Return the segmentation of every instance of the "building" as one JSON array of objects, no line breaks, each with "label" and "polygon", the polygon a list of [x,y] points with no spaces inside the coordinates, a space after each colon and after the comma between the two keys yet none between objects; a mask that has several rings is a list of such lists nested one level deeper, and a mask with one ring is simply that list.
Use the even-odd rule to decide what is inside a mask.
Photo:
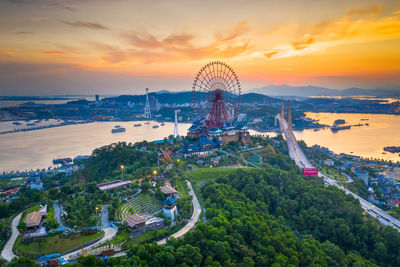
[{"label": "building", "polygon": [[157,229],[162,228],[165,226],[164,219],[156,217],[147,217],[136,214],[131,214],[124,219],[123,222],[125,222],[130,230],[134,232],[138,232],[142,231],[143,232]]},{"label": "building", "polygon": [[175,197],[179,196],[178,192],[173,187],[169,185],[165,185],[160,187],[161,192],[165,194],[168,197]]},{"label": "building", "polygon": [[105,191],[115,189],[123,188],[129,186],[131,183],[131,181],[119,180],[114,180],[109,182],[98,184],[98,188],[102,191]]},{"label": "building", "polygon": [[41,224],[43,219],[46,218],[47,214],[47,206],[42,207],[39,211],[35,211],[28,214],[27,215],[25,219],[25,222],[28,230],[36,230]]},{"label": "building", "polygon": [[173,222],[178,214],[178,212],[176,204],[177,204],[176,199],[172,197],[169,197],[164,201],[163,206],[163,213],[164,213],[166,218],[169,219]]},{"label": "building", "polygon": [[227,123],[222,127],[215,127],[207,128],[205,121],[200,121],[194,123],[188,130],[188,137],[198,138],[203,136],[207,136],[211,139],[217,139],[222,142],[223,145],[225,145],[232,141],[241,143],[245,145],[251,142],[250,134],[246,126],[240,125],[235,126],[231,123]]},{"label": "building", "polygon": [[327,166],[333,166],[334,165],[334,161],[331,159],[326,159],[325,161],[324,159],[324,164]]},{"label": "building", "polygon": [[136,231],[141,229],[144,228],[145,224],[147,220],[143,217],[137,214],[132,214],[123,219],[123,222],[126,223],[128,228],[133,231]]}]

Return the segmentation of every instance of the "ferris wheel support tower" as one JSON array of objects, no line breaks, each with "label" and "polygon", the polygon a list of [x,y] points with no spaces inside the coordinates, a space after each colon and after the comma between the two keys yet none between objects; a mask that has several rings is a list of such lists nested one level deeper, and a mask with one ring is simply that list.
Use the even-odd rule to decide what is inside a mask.
[{"label": "ferris wheel support tower", "polygon": [[148,88],[144,89],[146,90],[146,101],[144,113],[144,118],[149,119],[151,119],[151,113],[149,100],[148,95]]},{"label": "ferris wheel support tower", "polygon": [[175,109],[175,115],[174,130],[174,137],[175,139],[178,135],[178,126],[177,115],[179,111],[180,113],[180,110],[179,109]]}]

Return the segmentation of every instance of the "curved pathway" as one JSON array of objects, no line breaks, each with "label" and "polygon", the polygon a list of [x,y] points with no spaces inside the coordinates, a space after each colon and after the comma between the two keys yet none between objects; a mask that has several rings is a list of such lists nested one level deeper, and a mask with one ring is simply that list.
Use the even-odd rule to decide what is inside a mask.
[{"label": "curved pathway", "polygon": [[[86,251],[89,251],[112,239],[116,236],[118,230],[112,227],[108,227],[103,229],[104,233],[105,233],[103,237],[99,240],[93,244],[84,247],[85,252]],[[67,260],[71,260],[77,258],[81,253],[82,255],[82,249],[80,248],[77,249],[69,253],[63,255],[62,257],[66,258]]]},{"label": "curved pathway", "polygon": [[13,253],[12,249],[15,242],[17,238],[19,233],[17,227],[19,223],[22,216],[22,212],[13,218],[11,225],[11,228],[12,232],[11,236],[6,243],[3,248],[1,255],[5,260],[10,261],[17,256]]},{"label": "curved pathway", "polygon": [[[199,218],[201,211],[201,207],[199,202],[190,182],[188,181],[187,180],[187,184],[189,188],[189,194],[194,197],[193,198],[192,202],[194,209],[192,216],[190,220],[182,229],[168,237],[169,238],[173,237],[175,238],[179,238],[186,234],[189,231],[195,226],[195,224],[199,219]],[[162,245],[166,244],[167,237],[157,242],[157,244]]]}]

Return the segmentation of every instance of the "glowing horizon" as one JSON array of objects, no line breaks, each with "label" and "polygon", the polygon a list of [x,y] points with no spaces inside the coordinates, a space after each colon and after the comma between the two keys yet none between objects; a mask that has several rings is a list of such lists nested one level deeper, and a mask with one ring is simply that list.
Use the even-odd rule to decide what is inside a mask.
[{"label": "glowing horizon", "polygon": [[3,38],[0,44],[0,95],[15,94],[77,93],[126,93],[148,87],[156,91],[165,89],[175,91],[189,90],[195,74],[206,63],[213,60],[222,60],[234,68],[246,89],[272,84],[311,85],[340,89],[351,87],[371,88],[384,87],[400,87],[400,1],[323,1],[304,0],[286,4],[276,1],[250,1],[245,4],[240,1],[204,1],[200,2],[158,1],[148,4],[138,1],[89,1],[75,0],[61,1],[39,0],[10,0],[1,3],[0,32]]}]

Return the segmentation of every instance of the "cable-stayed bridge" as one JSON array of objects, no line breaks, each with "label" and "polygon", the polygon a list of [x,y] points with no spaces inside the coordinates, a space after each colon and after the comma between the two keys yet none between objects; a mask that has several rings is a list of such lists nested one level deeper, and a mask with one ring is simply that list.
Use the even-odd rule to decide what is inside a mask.
[{"label": "cable-stayed bridge", "polygon": [[[283,102],[282,100],[281,113],[275,116],[279,123],[281,131],[285,138],[288,148],[289,156],[295,161],[296,165],[300,168],[312,168],[314,167],[307,158],[299,145],[293,132],[290,108],[290,101],[288,104],[288,120],[285,119],[284,114]],[[326,186],[330,185],[335,186],[342,190],[347,194],[351,194],[355,198],[359,200],[362,208],[369,214],[373,217],[379,220],[380,223],[385,226],[390,225],[398,231],[400,232],[400,221],[364,199],[349,190],[341,185],[335,180],[331,178],[320,172],[318,172],[319,177],[323,178]]]}]

